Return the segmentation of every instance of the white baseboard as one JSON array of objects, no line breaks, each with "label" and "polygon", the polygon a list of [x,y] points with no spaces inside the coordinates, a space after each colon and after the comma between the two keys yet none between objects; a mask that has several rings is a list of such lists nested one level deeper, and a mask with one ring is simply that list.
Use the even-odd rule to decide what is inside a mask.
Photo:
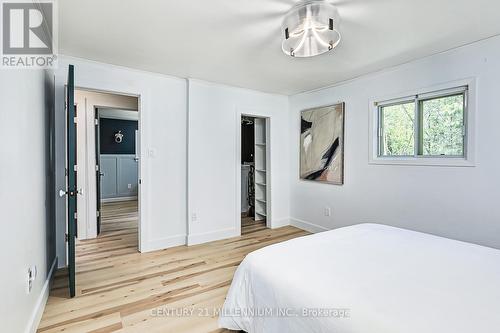
[{"label": "white baseboard", "polygon": [[129,197],[121,197],[111,198],[101,199],[101,202],[104,203],[120,202],[123,201],[133,201],[138,200],[138,196],[131,196]]},{"label": "white baseboard", "polygon": [[153,240],[148,241],[147,244],[146,249],[141,249],[143,253],[146,252],[161,250],[177,246],[186,245],[186,235],[175,235],[177,236],[173,236],[165,238]]},{"label": "white baseboard", "polygon": [[317,233],[331,230],[329,229],[321,226],[305,221],[293,218],[291,218],[290,221],[290,225],[294,226],[300,229],[313,233]]},{"label": "white baseboard", "polygon": [[272,219],[271,224],[270,228],[273,229],[282,227],[290,225],[290,219],[288,218],[283,218],[285,219],[273,220]]},{"label": "white baseboard", "polygon": [[28,324],[25,331],[27,333],[35,333],[37,330],[40,322],[49,296],[52,278],[55,272],[57,265],[58,258],[56,257],[53,262],[39,296],[36,303],[35,308],[28,321]]},{"label": "white baseboard", "polygon": [[236,237],[240,236],[240,232],[234,228],[225,229],[209,232],[196,234],[188,235],[187,240],[187,244],[188,246],[205,243],[229,238]]}]

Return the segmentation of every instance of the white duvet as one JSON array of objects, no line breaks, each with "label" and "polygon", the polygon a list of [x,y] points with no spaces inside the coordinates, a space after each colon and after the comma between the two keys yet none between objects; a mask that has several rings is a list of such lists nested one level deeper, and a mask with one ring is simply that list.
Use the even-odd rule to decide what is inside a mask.
[{"label": "white duvet", "polygon": [[319,332],[347,333],[500,333],[500,251],[494,249],[402,229],[373,224],[361,224],[291,240],[264,248],[249,254],[237,269],[219,320],[220,327],[252,333],[268,332],[291,333]]}]

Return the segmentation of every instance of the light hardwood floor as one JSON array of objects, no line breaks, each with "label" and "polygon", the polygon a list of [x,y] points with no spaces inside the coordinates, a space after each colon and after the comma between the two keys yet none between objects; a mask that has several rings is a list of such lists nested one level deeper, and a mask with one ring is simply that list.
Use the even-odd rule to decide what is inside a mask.
[{"label": "light hardwood floor", "polygon": [[[38,332],[91,332],[95,333],[120,332],[220,333],[229,331],[218,329],[216,316],[197,316],[199,309],[213,310],[221,307],[231,282],[235,270],[246,254],[262,247],[308,234],[294,227],[285,227],[273,230],[267,229],[263,223],[243,223],[241,237],[218,241],[190,247],[182,246],[160,251],[140,254],[137,250],[137,207],[135,202],[108,204],[102,207],[103,218],[101,235],[97,239],[78,242],[76,251],[77,255],[77,296],[72,299],[68,298],[65,271],[59,271],[56,275],[51,292]],[[154,314],[155,309],[196,309],[193,316],[167,316]]]}]

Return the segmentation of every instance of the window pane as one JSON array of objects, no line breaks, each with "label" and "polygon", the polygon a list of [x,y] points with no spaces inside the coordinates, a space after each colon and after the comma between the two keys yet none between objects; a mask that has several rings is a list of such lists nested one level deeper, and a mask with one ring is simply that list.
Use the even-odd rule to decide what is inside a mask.
[{"label": "window pane", "polygon": [[414,128],[415,102],[409,102],[390,106],[381,107],[382,140],[380,149],[381,151],[381,155],[388,156],[414,156]]},{"label": "window pane", "polygon": [[464,116],[464,94],[443,97],[427,100],[421,102],[422,116],[422,145],[423,155],[442,155],[463,156],[464,152],[464,140],[463,136]]}]

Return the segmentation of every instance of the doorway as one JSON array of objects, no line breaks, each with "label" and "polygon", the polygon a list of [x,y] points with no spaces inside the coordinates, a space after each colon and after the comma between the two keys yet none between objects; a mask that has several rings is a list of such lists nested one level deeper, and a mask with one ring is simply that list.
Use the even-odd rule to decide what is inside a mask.
[{"label": "doorway", "polygon": [[269,201],[269,184],[268,180],[270,171],[268,167],[269,154],[268,141],[268,133],[269,131],[267,118],[246,115],[242,115],[241,118],[241,233],[245,234],[268,227],[269,221],[270,202]]},{"label": "doorway", "polygon": [[[118,256],[139,252],[140,248],[140,174],[140,113],[138,96],[100,91],[84,88],[74,88],[74,104],[76,112],[75,123],[76,131],[76,182],[78,189],[76,199],[78,208],[76,222],[76,237],[74,246],[76,274],[86,270],[89,264],[104,261],[111,256]],[[80,291],[77,287],[74,295],[78,296]]]},{"label": "doorway", "polygon": [[117,234],[127,236],[125,241],[119,244],[113,244],[129,248],[133,251],[137,251],[138,243],[138,224],[139,210],[138,199],[139,177],[139,129],[138,125],[139,111],[104,107],[97,107],[95,111],[96,119],[96,137],[95,144],[97,161],[96,176],[96,200],[98,213],[97,218],[97,238],[111,237]]},{"label": "doorway", "polygon": [[[69,297],[81,295],[82,290],[78,289],[76,279],[77,273],[85,272],[88,264],[106,260],[111,256],[125,255],[127,251],[137,252],[141,250],[141,189],[140,130],[141,126],[140,111],[140,95],[102,91],[92,89],[75,87],[75,67],[69,64],[67,82],[65,88],[65,124],[66,161],[65,170],[66,181],[65,188],[59,190],[59,197],[66,197],[66,249],[67,253],[66,260],[68,276]],[[129,112],[134,112],[134,120],[137,124],[128,139],[134,141],[133,150],[133,160],[136,165],[134,173],[136,181],[127,183],[127,189],[134,192],[133,200],[122,207],[106,207],[102,216],[101,197],[101,185],[100,122],[101,114],[113,118],[113,114],[120,113],[120,117]],[[103,241],[100,237],[109,237],[110,233],[117,232],[117,228],[120,235],[126,228],[129,236],[109,238]],[[119,130],[113,133],[117,145],[125,142],[123,132]],[[106,215],[111,222],[105,227],[101,223]],[[127,245],[113,244],[113,240],[128,241]],[[103,235],[105,228],[108,235]]]},{"label": "doorway", "polygon": [[[135,145],[136,139],[140,142],[139,121],[140,123],[139,100],[137,96],[93,90],[85,88],[75,88],[75,106],[78,111],[76,119],[77,135],[77,182],[79,186],[80,194],[77,199],[78,213],[77,234],[80,241],[97,238],[100,231],[101,212],[100,206],[105,198],[109,201],[123,201],[123,199],[138,200],[139,184],[139,145]],[[106,158],[102,158],[105,153]],[[105,168],[105,173],[101,170]]]}]

